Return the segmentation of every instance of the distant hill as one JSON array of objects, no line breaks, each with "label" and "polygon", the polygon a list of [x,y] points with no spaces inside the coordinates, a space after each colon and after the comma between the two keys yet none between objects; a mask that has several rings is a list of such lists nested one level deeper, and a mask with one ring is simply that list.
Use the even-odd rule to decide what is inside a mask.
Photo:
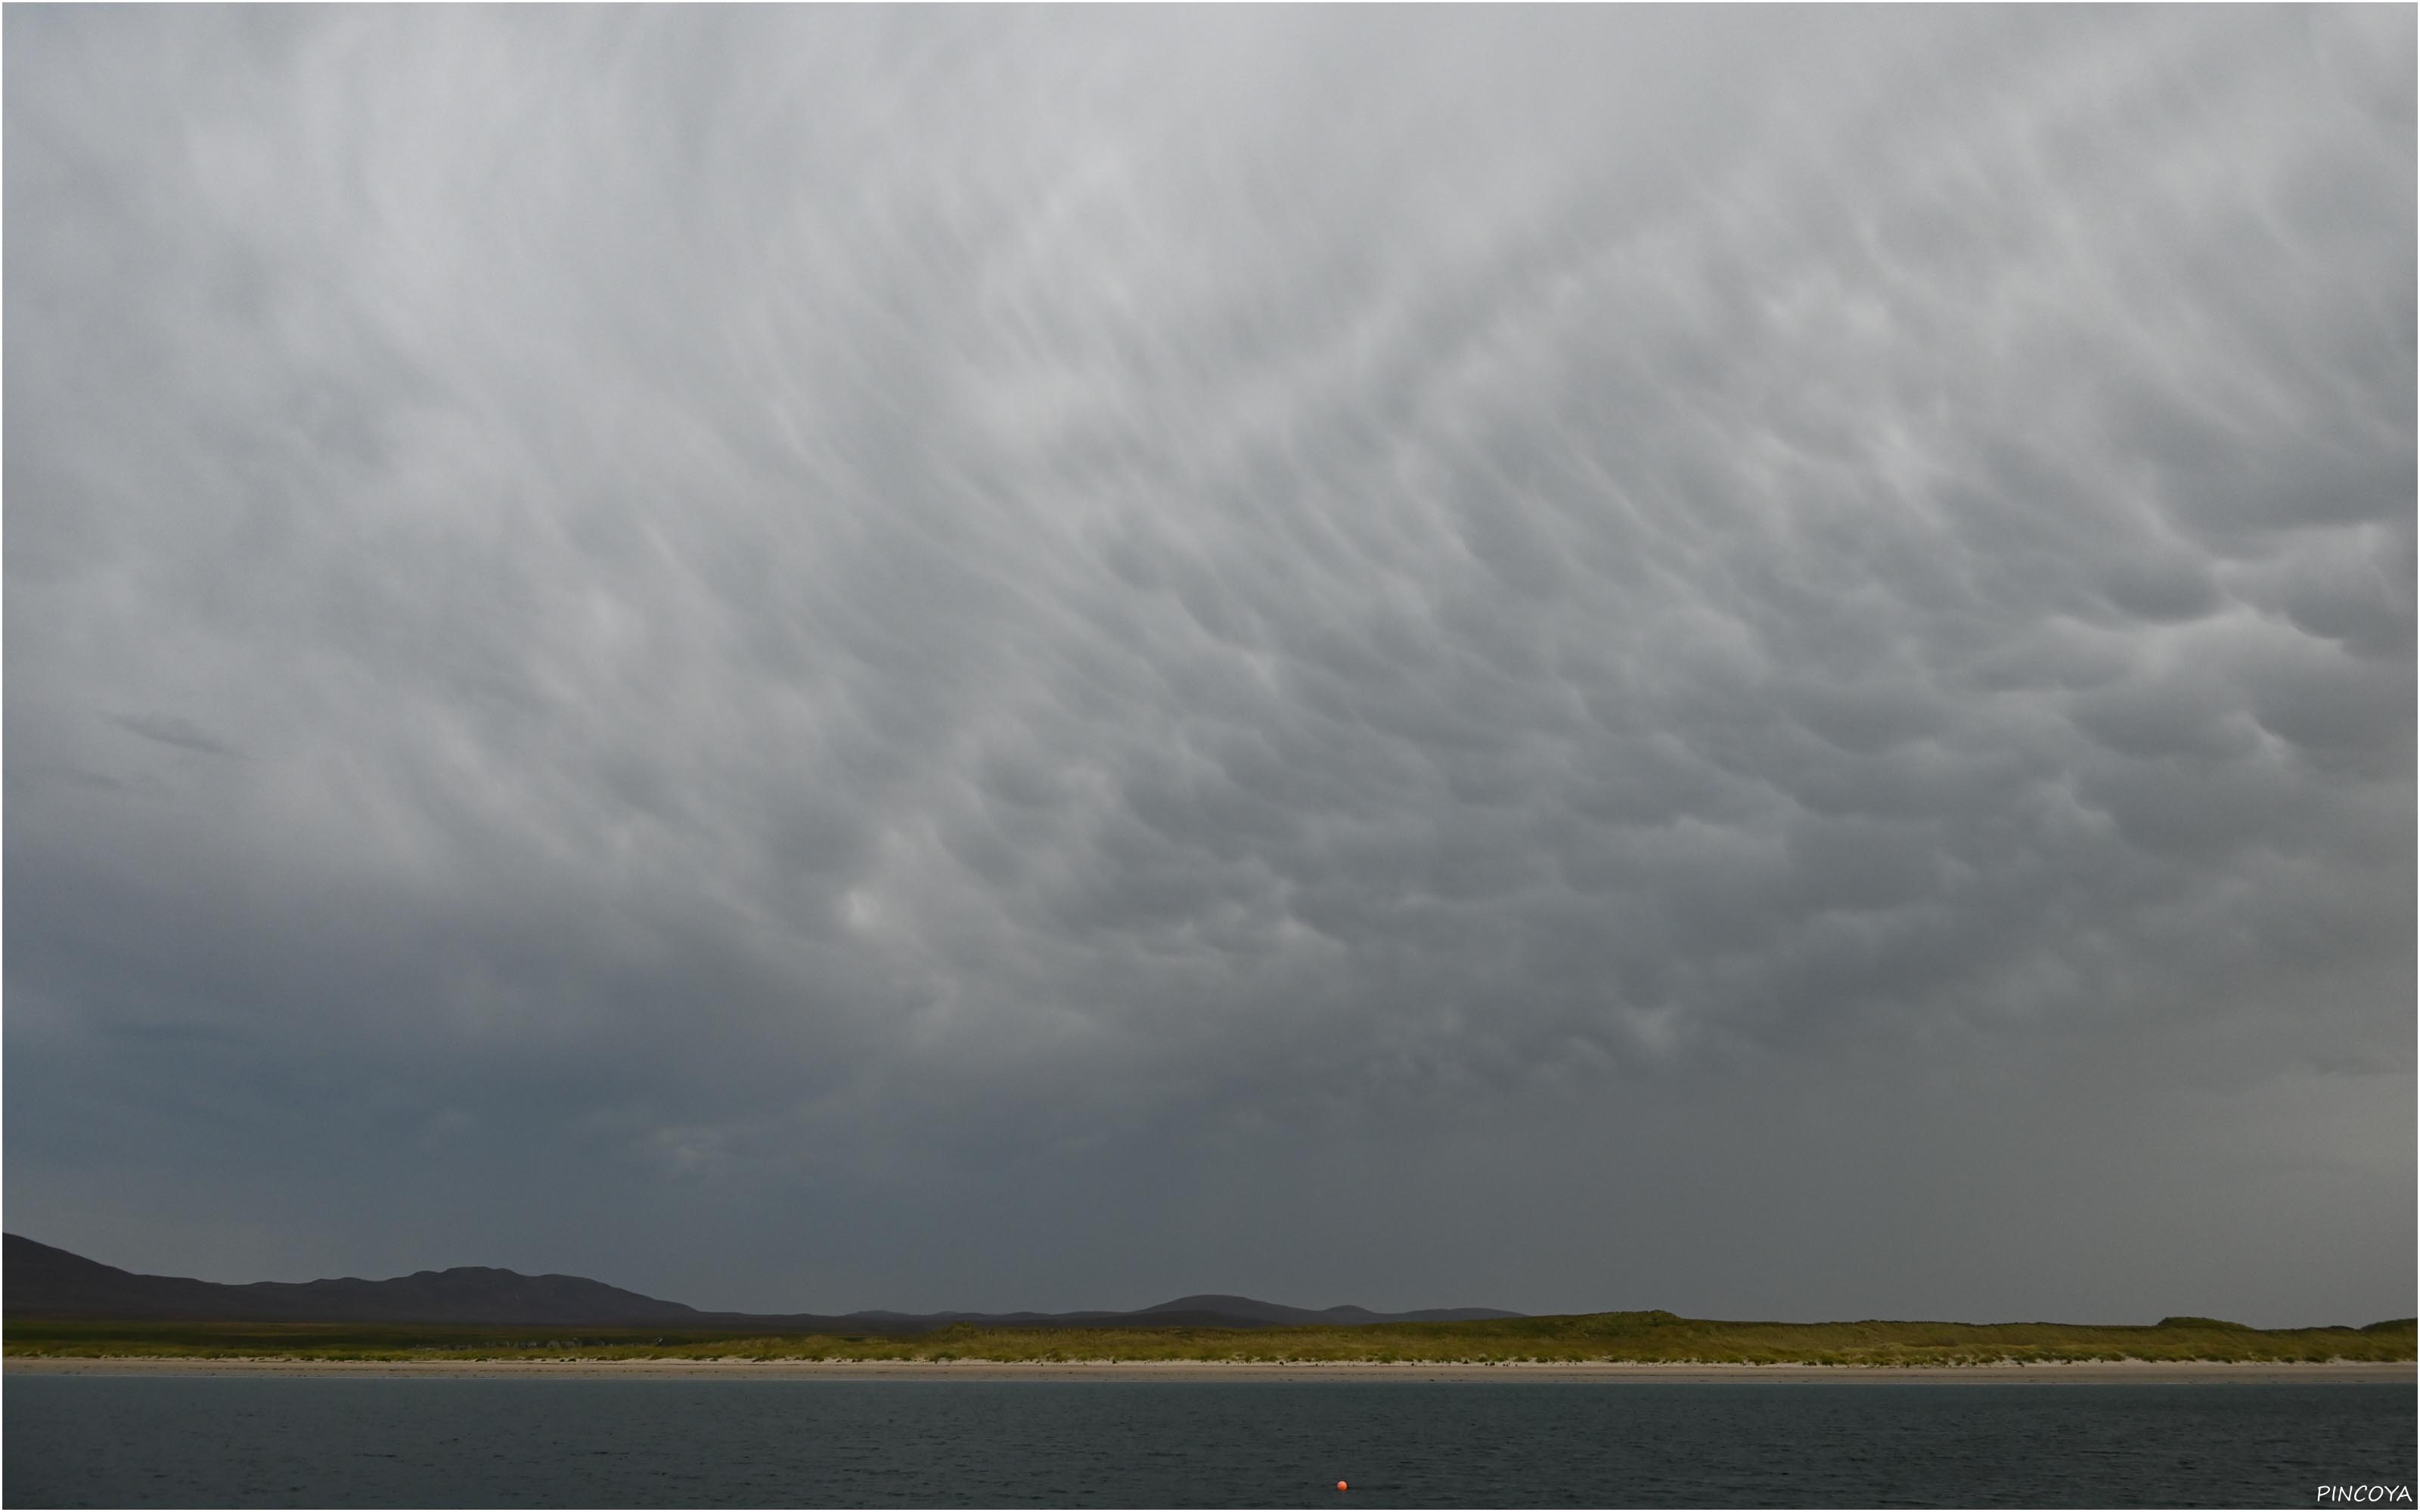
[{"label": "distant hill", "polygon": [[555,1323],[701,1323],[704,1316],[685,1305],[644,1296],[584,1278],[557,1274],[528,1276],[504,1269],[464,1267],[376,1281],[349,1277],[298,1283],[223,1284],[127,1272],[10,1233],[0,1250],[7,1313],[11,1316],[338,1322]]},{"label": "distant hill", "polygon": [[874,1310],[845,1315],[711,1313],[572,1275],[526,1276],[508,1270],[468,1266],[377,1281],[352,1278],[236,1285],[132,1273],[10,1233],[0,1255],[8,1317],[280,1322],[652,1325],[696,1329],[750,1329],[768,1333],[917,1334],[960,1322],[995,1327],[1251,1328],[1281,1324],[1337,1326],[1385,1322],[1516,1318],[1517,1314],[1480,1307],[1383,1314],[1350,1306],[1313,1311],[1229,1295],[1193,1295],[1136,1311],[906,1314]]},{"label": "distant hill", "polygon": [[1515,1318],[1523,1315],[1496,1308],[1442,1308],[1396,1313],[1379,1313],[1348,1304],[1319,1310],[1303,1309],[1233,1295],[1204,1294],[1185,1297],[1140,1310],[1137,1317],[1176,1314],[1206,1315],[1237,1319],[1249,1326],[1288,1325],[1348,1326],[1407,1321],[1451,1321]]}]

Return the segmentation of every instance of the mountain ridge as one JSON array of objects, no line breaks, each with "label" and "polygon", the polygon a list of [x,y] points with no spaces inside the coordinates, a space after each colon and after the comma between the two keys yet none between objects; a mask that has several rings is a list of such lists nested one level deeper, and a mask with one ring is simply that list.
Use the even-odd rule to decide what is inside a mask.
[{"label": "mountain ridge", "polygon": [[1020,1327],[1246,1328],[1513,1318],[1523,1315],[1499,1309],[1454,1308],[1383,1314],[1349,1304],[1318,1311],[1229,1294],[1192,1294],[1141,1309],[1004,1313],[952,1312],[915,1314],[872,1309],[843,1314],[710,1312],[581,1277],[551,1273],[534,1276],[496,1267],[464,1266],[377,1280],[348,1276],[302,1282],[220,1283],[129,1272],[11,1232],[0,1237],[0,1309],[9,1318],[358,1323],[399,1322],[515,1325],[662,1325],[697,1329],[746,1328],[785,1333],[923,1333],[958,1323]]}]

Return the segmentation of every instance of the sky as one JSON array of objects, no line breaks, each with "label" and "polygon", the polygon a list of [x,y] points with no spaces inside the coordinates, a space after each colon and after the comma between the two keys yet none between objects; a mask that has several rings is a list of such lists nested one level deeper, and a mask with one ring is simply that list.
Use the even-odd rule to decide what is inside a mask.
[{"label": "sky", "polygon": [[1310,1305],[1665,1308],[1699,1317],[2365,1322],[2414,1311],[2414,14],[2411,8],[2071,9],[11,8],[5,14],[5,1223],[127,1269],[241,1281],[482,1265],[579,1273],[707,1308],[1124,1308],[1213,1290]]}]

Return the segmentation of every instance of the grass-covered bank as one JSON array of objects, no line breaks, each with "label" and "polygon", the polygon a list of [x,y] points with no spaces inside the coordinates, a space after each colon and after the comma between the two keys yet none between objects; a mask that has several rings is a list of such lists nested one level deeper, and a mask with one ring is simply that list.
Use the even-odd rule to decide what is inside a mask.
[{"label": "grass-covered bank", "polygon": [[913,1336],[819,1335],[771,1335],[638,1329],[543,1330],[442,1326],[10,1319],[5,1325],[5,1352],[9,1356],[151,1357],[421,1361],[586,1359],[1078,1362],[1116,1361],[1535,1363],[1616,1362],[1901,1366],[2038,1362],[2128,1361],[2268,1363],[2332,1361],[2398,1362],[2415,1359],[2415,1322],[2404,1319],[2354,1328],[2258,1330],[2213,1319],[2184,1318],[2147,1326],[1878,1321],[1810,1324],[1691,1319],[1658,1311],[1470,1321],[1237,1330],[948,1327]]}]

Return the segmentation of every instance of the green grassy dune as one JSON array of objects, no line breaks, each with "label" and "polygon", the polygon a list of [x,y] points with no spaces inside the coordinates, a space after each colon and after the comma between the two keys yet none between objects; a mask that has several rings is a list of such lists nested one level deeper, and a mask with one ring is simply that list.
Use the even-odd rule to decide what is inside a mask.
[{"label": "green grassy dune", "polygon": [[1086,1362],[1103,1361],[1814,1364],[1851,1366],[2102,1361],[2257,1362],[2410,1361],[2415,1358],[2415,1322],[2401,1319],[2363,1327],[2259,1330],[2216,1319],[2177,1317],[2150,1326],[1878,1321],[1807,1324],[1693,1319],[1655,1311],[1450,1322],[1248,1329],[993,1328],[962,1323],[911,1337],[825,1335],[750,1335],[726,1332],[585,1329],[577,1332],[397,1325],[190,1323],[10,1319],[4,1330],[7,1356],[272,1358],[317,1360],[751,1359],[754,1360]]}]

